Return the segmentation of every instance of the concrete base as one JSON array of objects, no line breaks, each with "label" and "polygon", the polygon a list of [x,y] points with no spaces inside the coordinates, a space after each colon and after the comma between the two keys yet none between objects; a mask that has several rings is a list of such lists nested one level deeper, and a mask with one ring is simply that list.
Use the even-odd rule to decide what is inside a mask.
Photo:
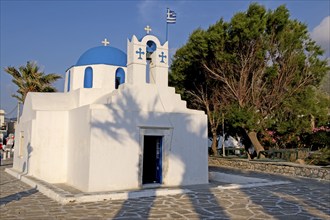
[{"label": "concrete base", "polygon": [[[146,189],[130,191],[110,192],[82,193],[84,192],[72,193],[72,190],[67,190],[63,189],[65,184],[50,184],[46,182],[28,175],[19,172],[12,168],[6,168],[5,171],[9,174],[20,180],[25,183],[33,187],[48,197],[62,204],[75,203],[92,202],[108,200],[124,200],[134,198],[171,195],[181,194],[185,194],[191,191],[187,189],[167,188],[162,188]],[[62,185],[62,188],[57,186]]]},{"label": "concrete base", "polygon": [[211,181],[215,181],[227,183],[231,183],[228,185],[221,185],[216,187],[219,189],[232,189],[251,188],[256,187],[267,186],[283,184],[289,184],[292,182],[288,181],[276,181],[260,178],[246,177],[238,175],[235,175],[217,172],[209,172],[209,178]]},{"label": "concrete base", "polygon": [[[63,183],[55,184],[51,184],[20,172],[12,168],[6,168],[5,171],[11,175],[34,188],[50,198],[62,204],[74,203],[93,202],[108,200],[124,200],[134,198],[161,196],[192,193],[194,190],[194,186],[189,186],[185,189],[175,188],[162,188],[160,184],[150,184],[144,185],[142,189],[127,191],[112,191],[89,193],[85,193]],[[221,190],[230,189],[235,189],[248,188],[284,184],[290,184],[290,181],[274,181],[269,179],[248,177],[239,175],[228,174],[219,172],[209,172],[209,178],[212,184],[207,184],[206,188],[213,188]],[[214,182],[219,182],[215,184]]]}]

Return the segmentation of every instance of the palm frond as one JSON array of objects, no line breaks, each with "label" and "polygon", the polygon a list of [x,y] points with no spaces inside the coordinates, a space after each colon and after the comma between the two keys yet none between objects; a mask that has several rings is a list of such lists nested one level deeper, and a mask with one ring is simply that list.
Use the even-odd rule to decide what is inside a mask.
[{"label": "palm frond", "polygon": [[25,98],[28,92],[57,92],[56,88],[50,84],[63,77],[61,75],[53,73],[49,74],[45,74],[39,67],[35,61],[28,61],[25,66],[21,66],[17,69],[11,66],[4,68],[5,71],[13,77],[12,82],[18,87],[17,94],[11,95],[16,98],[20,101],[24,103]]},{"label": "palm frond", "polygon": [[21,77],[21,73],[14,68],[16,67],[12,67],[10,66],[5,68],[4,67],[5,72],[6,72],[12,76],[16,79],[16,78],[20,78]]}]

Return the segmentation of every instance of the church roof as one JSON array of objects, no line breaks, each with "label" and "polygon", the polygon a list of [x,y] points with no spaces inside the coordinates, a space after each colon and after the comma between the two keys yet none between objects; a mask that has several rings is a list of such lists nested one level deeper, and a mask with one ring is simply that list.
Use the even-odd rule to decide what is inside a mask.
[{"label": "church roof", "polygon": [[81,55],[76,64],[76,66],[88,65],[97,64],[105,64],[119,66],[126,66],[127,64],[127,55],[122,51],[116,48],[109,46],[100,46],[89,49],[85,53]]}]

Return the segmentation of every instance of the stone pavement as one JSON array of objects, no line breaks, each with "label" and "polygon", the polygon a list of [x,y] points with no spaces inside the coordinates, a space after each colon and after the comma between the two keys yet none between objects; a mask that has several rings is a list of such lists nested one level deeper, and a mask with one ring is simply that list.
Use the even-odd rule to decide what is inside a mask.
[{"label": "stone pavement", "polygon": [[221,188],[217,186],[225,186],[229,183],[219,182],[212,182],[208,185],[203,185],[187,187],[191,192],[185,194],[140,198],[124,200],[109,200],[99,202],[60,204],[48,198],[33,188],[4,172],[4,169],[12,166],[12,160],[6,160],[0,168],[0,219],[98,219],[295,219],[299,220],[308,219],[330,219],[330,182],[321,181],[310,179],[274,175],[217,167],[210,167],[210,171],[231,174],[235,174],[255,178],[261,178],[273,181],[288,181],[292,183],[288,184],[230,189]]}]

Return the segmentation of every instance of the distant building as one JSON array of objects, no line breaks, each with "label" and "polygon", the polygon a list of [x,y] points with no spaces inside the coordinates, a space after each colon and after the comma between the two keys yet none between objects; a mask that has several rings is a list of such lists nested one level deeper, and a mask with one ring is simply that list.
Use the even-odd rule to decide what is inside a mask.
[{"label": "distant building", "polygon": [[[14,160],[13,170],[20,172],[51,183],[65,183],[85,192],[105,191],[129,189],[137,189],[149,184],[153,184],[161,186],[177,186],[208,183],[207,121],[207,117],[203,111],[191,110],[186,107],[186,102],[181,100],[180,95],[175,93],[175,89],[168,86],[168,43],[161,44],[157,37],[148,34],[141,39],[134,36],[127,43],[127,55],[119,49],[109,46],[94,47],[86,51],[78,60],[76,64],[69,68],[66,72],[64,93],[29,93],[25,101],[23,112],[16,130]],[[102,42],[107,46],[107,41]]]},{"label": "distant building", "polygon": [[6,114],[4,110],[0,110],[0,143],[1,147],[3,143],[4,144],[5,141],[4,140],[7,135],[7,123],[5,121],[5,114]]},{"label": "distant building", "polygon": [[0,130],[6,130],[5,117],[5,111],[4,110],[0,110]]}]

